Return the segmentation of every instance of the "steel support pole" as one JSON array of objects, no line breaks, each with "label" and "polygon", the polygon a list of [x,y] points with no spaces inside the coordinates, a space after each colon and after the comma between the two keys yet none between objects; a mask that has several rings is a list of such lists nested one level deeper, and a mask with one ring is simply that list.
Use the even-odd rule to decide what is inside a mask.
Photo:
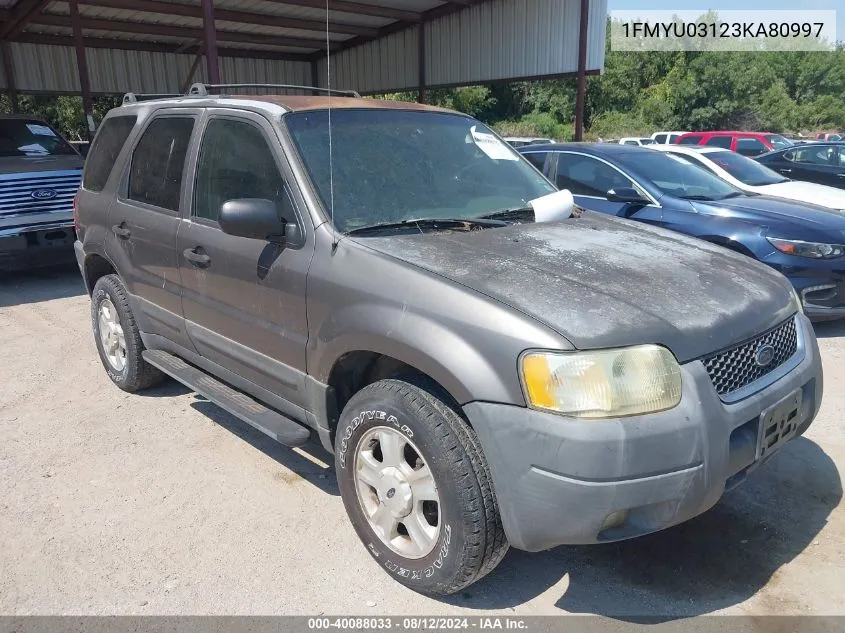
[{"label": "steel support pole", "polygon": [[12,59],[11,47],[8,41],[4,40],[0,42],[0,53],[2,54],[5,80],[6,82],[6,91],[10,99],[12,112],[17,113],[19,109],[18,95],[16,85],[13,58]]},{"label": "steel support pole", "polygon": [[96,129],[93,117],[93,101],[90,86],[83,35],[80,23],[80,18],[77,0],[68,0],[76,56],[80,87],[82,95],[84,115],[86,125],[88,140],[92,140]]},{"label": "steel support pole", "polygon": [[589,0],[581,0],[580,7],[579,49],[578,58],[577,84],[575,114],[574,137],[575,141],[582,141],[584,132],[584,118],[586,87],[586,73],[587,39],[589,12]]},{"label": "steel support pole", "polygon": [[204,45],[207,67],[207,74],[209,83],[213,84],[217,84],[221,83],[220,76],[216,32],[213,0],[202,0],[203,26],[205,40]]}]

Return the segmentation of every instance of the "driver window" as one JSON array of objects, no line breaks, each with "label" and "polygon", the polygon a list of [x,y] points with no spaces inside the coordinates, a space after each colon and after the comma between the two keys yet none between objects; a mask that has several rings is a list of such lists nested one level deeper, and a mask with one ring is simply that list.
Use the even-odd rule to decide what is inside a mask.
[{"label": "driver window", "polygon": [[272,153],[261,129],[249,122],[226,119],[211,119],[207,125],[200,149],[197,166],[193,209],[192,216],[216,222],[221,205],[228,200],[243,198],[262,198],[274,201],[280,211],[285,206],[285,183],[279,172]]},{"label": "driver window", "polygon": [[825,147],[812,147],[808,148],[803,148],[792,152],[792,156],[787,159],[797,163],[804,163],[822,165],[829,165],[833,164],[832,158],[835,148]]},{"label": "driver window", "polygon": [[608,190],[623,187],[634,187],[634,183],[608,164],[584,155],[561,153],[558,157],[558,165],[556,183],[559,189],[568,189],[572,194],[595,197],[606,198]]}]

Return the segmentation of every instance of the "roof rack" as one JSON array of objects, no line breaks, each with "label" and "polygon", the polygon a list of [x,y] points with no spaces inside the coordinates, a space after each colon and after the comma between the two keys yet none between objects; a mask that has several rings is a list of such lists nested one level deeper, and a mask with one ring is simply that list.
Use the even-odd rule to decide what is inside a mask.
[{"label": "roof rack", "polygon": [[125,94],[122,101],[123,105],[135,103],[142,101],[170,98],[185,96],[181,94],[139,94],[130,92]]},{"label": "roof rack", "polygon": [[322,93],[348,97],[361,98],[360,94],[353,90],[339,90],[310,86],[279,84],[212,84],[194,83],[187,94],[205,96],[209,95],[211,91],[222,89],[243,88],[276,89],[295,90],[310,91],[314,93]]}]

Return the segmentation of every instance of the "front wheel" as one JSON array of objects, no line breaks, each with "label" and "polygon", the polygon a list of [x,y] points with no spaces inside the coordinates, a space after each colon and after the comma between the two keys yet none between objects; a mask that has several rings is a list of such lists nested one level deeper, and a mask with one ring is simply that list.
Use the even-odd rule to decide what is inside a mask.
[{"label": "front wheel", "polygon": [[399,380],[382,380],[364,388],[352,398],[343,410],[336,435],[335,458],[340,490],[346,510],[358,535],[376,561],[396,580],[421,593],[445,595],[456,592],[475,582],[495,568],[508,549],[486,461],[474,432],[436,389]]}]

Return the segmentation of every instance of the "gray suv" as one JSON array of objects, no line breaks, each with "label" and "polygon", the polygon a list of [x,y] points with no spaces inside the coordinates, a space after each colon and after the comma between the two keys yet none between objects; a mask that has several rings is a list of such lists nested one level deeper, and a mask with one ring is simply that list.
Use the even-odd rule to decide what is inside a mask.
[{"label": "gray suv", "polygon": [[787,279],[768,267],[714,245],[656,228],[576,209],[567,218],[544,223],[534,202],[556,191],[540,173],[480,122],[458,113],[421,105],[335,96],[226,96],[224,87],[196,87],[190,96],[129,103],[108,113],[91,148],[78,201],[77,260],[91,297],[93,334],[104,368],[116,386],[133,393],[170,375],[283,444],[297,447],[316,437],[334,456],[340,491],[352,525],[377,564],[401,583],[429,595],[455,593],[492,571],[510,546],[529,551],[630,538],[664,529],[702,513],[788,441],[805,432],[819,409],[823,377],[816,340]]},{"label": "gray suv", "polygon": [[28,116],[1,115],[0,120],[0,271],[73,261],[73,200],[80,183],[83,164],[83,157],[44,121]]}]

